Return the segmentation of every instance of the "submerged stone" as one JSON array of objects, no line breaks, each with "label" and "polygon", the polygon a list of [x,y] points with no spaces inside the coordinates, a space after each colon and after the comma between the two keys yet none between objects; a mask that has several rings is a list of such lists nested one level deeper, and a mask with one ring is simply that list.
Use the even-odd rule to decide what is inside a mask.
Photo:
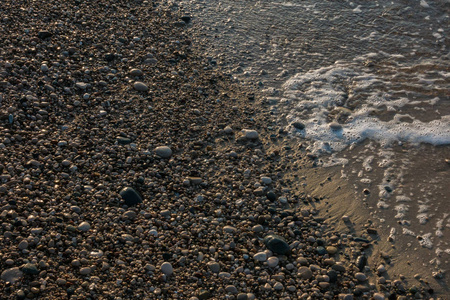
[{"label": "submerged stone", "polygon": [[122,198],[127,206],[133,206],[138,204],[142,202],[142,198],[138,192],[132,188],[130,187],[125,187],[119,193]]}]

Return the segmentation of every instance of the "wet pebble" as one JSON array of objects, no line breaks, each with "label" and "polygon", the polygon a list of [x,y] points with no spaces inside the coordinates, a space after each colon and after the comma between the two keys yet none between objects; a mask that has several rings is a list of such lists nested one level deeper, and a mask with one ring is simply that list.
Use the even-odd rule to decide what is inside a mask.
[{"label": "wet pebble", "polygon": [[141,82],[138,81],[133,84],[134,89],[141,92],[145,92],[148,91],[148,86],[142,82]]},{"label": "wet pebble", "polygon": [[159,156],[163,158],[167,158],[171,157],[172,153],[172,149],[167,146],[160,146],[156,148],[155,149],[155,153]]}]

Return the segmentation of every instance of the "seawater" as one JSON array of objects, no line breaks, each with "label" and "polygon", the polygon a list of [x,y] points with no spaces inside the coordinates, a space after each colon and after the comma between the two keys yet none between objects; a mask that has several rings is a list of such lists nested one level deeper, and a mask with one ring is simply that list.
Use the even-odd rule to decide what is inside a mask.
[{"label": "seawater", "polygon": [[174,9],[183,10],[193,16],[192,32],[203,41],[205,58],[223,69],[250,88],[258,89],[272,105],[271,112],[277,125],[305,145],[308,153],[317,156],[318,164],[327,167],[340,168],[340,173],[354,186],[355,197],[368,205],[380,225],[388,227],[391,243],[400,240],[412,250],[423,249],[415,258],[432,271],[448,268],[450,253],[450,59],[448,39],[450,0],[366,1],[268,0],[254,1],[224,0],[220,1],[190,0],[170,2]]}]

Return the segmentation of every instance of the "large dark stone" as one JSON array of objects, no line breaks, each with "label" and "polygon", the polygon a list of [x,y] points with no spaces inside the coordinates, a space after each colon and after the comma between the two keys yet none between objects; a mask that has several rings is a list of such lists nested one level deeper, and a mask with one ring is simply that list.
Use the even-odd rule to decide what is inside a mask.
[{"label": "large dark stone", "polygon": [[44,39],[50,38],[52,35],[53,34],[48,31],[41,31],[38,33],[38,37],[43,40]]},{"label": "large dark stone", "polygon": [[282,237],[274,234],[269,234],[271,235],[267,235],[264,239],[264,242],[267,248],[273,252],[279,254],[284,255],[289,253],[290,251],[290,247]]},{"label": "large dark stone", "polygon": [[39,270],[37,269],[36,265],[35,265],[31,263],[28,263],[22,266],[22,271],[24,274],[35,275],[39,274]]},{"label": "large dark stone", "polygon": [[110,62],[114,60],[116,56],[114,55],[116,54],[108,53],[106,55],[105,53],[104,59],[108,62]]},{"label": "large dark stone", "polygon": [[266,195],[267,199],[273,202],[276,201],[277,198],[275,193],[273,191],[269,191]]},{"label": "large dark stone", "polygon": [[142,198],[140,194],[137,191],[130,187],[126,187],[122,189],[119,194],[123,199],[124,200],[126,205],[129,206],[133,206],[138,204],[142,202]]}]

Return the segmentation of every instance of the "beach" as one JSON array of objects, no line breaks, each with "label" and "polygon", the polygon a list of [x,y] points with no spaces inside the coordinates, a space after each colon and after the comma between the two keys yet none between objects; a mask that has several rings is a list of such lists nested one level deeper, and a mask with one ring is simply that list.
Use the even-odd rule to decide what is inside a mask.
[{"label": "beach", "polygon": [[[6,0],[0,6],[0,25],[5,38],[0,51],[0,207],[1,227],[0,244],[0,299],[377,299],[446,299],[448,294],[448,241],[448,191],[445,187],[450,170],[445,118],[448,96],[445,58],[431,64],[434,88],[423,102],[440,111],[444,119],[430,118],[440,133],[433,135],[425,124],[416,146],[403,149],[400,142],[379,152],[375,146],[385,140],[373,135],[350,146],[340,141],[330,145],[345,151],[325,151],[320,138],[309,134],[308,128],[324,129],[312,121],[318,115],[296,115],[291,107],[304,97],[322,99],[307,88],[298,93],[298,86],[314,86],[325,95],[329,71],[341,82],[353,78],[373,78],[368,70],[348,62],[351,57],[362,57],[380,70],[376,82],[393,82],[384,56],[344,50],[347,61],[335,64],[337,56],[307,54],[312,58],[295,67],[299,55],[283,68],[283,41],[273,32],[277,27],[259,29],[262,33],[280,40],[271,55],[253,35],[234,35],[249,29],[233,19],[249,3],[224,1],[215,6],[207,1],[13,1]],[[420,185],[427,185],[420,195],[428,195],[430,200],[424,204],[400,197],[411,186],[410,199]],[[413,211],[422,209],[429,223],[411,222]],[[258,0],[254,11],[263,11],[275,4]],[[384,122],[370,123],[395,133],[398,127]],[[325,125],[338,131],[349,123]],[[442,236],[427,236],[429,225]],[[424,183],[412,170],[420,171],[429,182]],[[391,232],[398,225],[413,232]],[[436,22],[448,23],[448,18],[439,14]],[[445,40],[434,45],[445,53]],[[264,52],[275,60],[258,60]],[[399,163],[410,159],[413,169]],[[429,153],[430,161],[422,160],[422,152]],[[420,8],[436,3],[420,1]],[[279,7],[292,10],[294,2]],[[240,39],[260,45],[243,45]],[[382,165],[383,159],[392,158],[390,164]],[[430,145],[422,137],[434,137]],[[356,113],[360,107],[355,104],[350,109]],[[403,151],[405,158],[395,157]]]}]

